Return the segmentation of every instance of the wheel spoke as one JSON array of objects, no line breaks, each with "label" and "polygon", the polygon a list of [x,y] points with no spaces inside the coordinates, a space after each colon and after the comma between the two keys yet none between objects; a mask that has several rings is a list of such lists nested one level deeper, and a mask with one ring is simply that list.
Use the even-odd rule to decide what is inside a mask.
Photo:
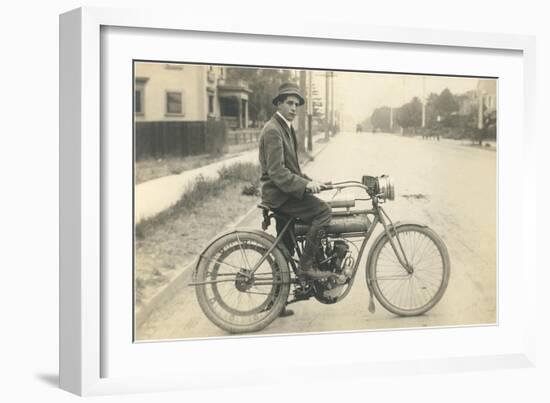
[{"label": "wheel spoke", "polygon": [[[197,295],[202,309],[215,324],[229,331],[244,331],[261,328],[274,319],[274,308],[280,309],[281,301],[286,301],[290,287],[290,278],[288,267],[280,268],[275,256],[278,252],[274,251],[265,256],[270,246],[264,243],[259,235],[244,233],[233,233],[220,240],[217,248],[212,247],[202,254],[203,260],[199,265],[196,282],[205,284],[196,286]],[[250,269],[263,260],[254,273],[250,274]]]},{"label": "wheel spoke", "polygon": [[374,252],[374,270],[371,275],[375,294],[384,307],[399,315],[405,315],[420,314],[431,308],[440,298],[445,287],[448,270],[440,248],[428,230],[410,226],[404,226],[397,229],[397,235],[392,239],[399,240],[406,259],[413,269],[412,274],[404,273],[404,269],[396,258],[395,253],[387,237],[381,245],[377,246]]},{"label": "wheel spoke", "polygon": [[240,270],[243,268],[228,263],[223,261],[216,260],[204,255],[201,255],[201,257],[211,262],[213,262],[217,264],[223,265],[234,268],[235,269]]},{"label": "wheel spoke", "polygon": [[390,275],[386,276],[377,276],[377,279],[378,281],[383,280],[399,280],[397,279],[407,280],[409,277],[409,275]]},{"label": "wheel spoke", "polygon": [[238,233],[236,233],[238,243],[240,251],[241,251],[241,255],[242,255],[246,264],[246,268],[249,270],[251,269],[250,265],[248,262],[247,256],[242,247],[240,238]]}]

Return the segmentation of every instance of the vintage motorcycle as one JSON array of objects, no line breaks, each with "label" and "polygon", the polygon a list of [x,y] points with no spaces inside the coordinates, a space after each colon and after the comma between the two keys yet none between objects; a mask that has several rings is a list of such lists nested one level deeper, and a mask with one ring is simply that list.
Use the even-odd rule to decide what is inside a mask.
[{"label": "vintage motorcycle", "polygon": [[[335,194],[329,204],[332,208],[332,219],[316,255],[317,268],[334,273],[326,279],[308,279],[301,275],[298,264],[304,245],[308,227],[296,219],[284,216],[260,204],[263,214],[262,230],[238,228],[219,235],[201,253],[195,268],[191,285],[195,287],[197,299],[205,315],[217,326],[231,333],[255,332],[264,328],[277,318],[286,305],[314,298],[323,304],[333,304],[342,300],[350,291],[366,246],[379,222],[384,227],[369,249],[366,264],[366,281],[370,296],[368,309],[372,314],[375,310],[373,296],[389,311],[400,316],[414,316],[426,313],[440,301],[446,289],[450,274],[450,261],[447,249],[441,238],[427,226],[413,222],[392,222],[382,207],[383,202],[394,200],[395,190],[389,175],[363,176],[361,181],[348,181],[324,184],[323,190],[335,190]],[[347,188],[358,188],[367,193],[362,197],[349,200],[334,200],[334,196]],[[273,217],[277,222],[277,237],[265,232]],[[355,209],[356,201],[371,201],[372,209]],[[353,239],[361,241],[359,249]],[[352,246],[358,254],[354,258]]]}]

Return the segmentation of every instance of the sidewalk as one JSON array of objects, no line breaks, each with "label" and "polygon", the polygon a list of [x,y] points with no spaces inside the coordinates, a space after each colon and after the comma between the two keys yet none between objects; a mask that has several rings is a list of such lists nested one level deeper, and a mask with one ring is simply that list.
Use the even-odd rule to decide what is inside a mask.
[{"label": "sidewalk", "polygon": [[481,146],[475,143],[473,143],[471,139],[457,139],[440,137],[440,141],[435,138],[424,139],[419,135],[408,135],[404,136],[398,133],[379,132],[375,135],[390,135],[403,138],[420,140],[428,142],[432,142],[436,144],[438,142],[460,146],[489,151],[493,151],[493,152],[497,150],[497,141],[491,139],[483,140]]},{"label": "sidewalk", "polygon": [[[164,304],[171,300],[177,294],[186,288],[191,279],[192,269],[196,261],[193,261],[177,269],[173,274],[168,283],[158,289],[148,302],[141,306],[136,308],[135,315],[135,325],[137,329],[142,326],[148,318],[150,314]],[[230,164],[244,160],[253,156],[251,162],[257,162],[257,149],[255,149],[245,155],[223,161],[200,168],[186,172],[187,176],[186,179],[188,183],[193,181],[196,176],[191,176],[192,173],[197,174],[206,167],[205,171],[213,174],[217,174],[217,170],[224,164]],[[324,133],[313,137],[313,149],[310,154],[314,158],[318,156],[331,142],[325,143],[326,142],[317,143],[318,140],[324,138]],[[259,214],[257,207],[253,206],[247,213],[240,217],[237,217],[231,227],[236,227],[240,226],[254,215]],[[167,177],[143,183],[145,185],[151,182],[156,182],[147,188],[143,188],[141,192],[160,190],[160,187],[166,186],[166,182],[160,182],[164,179],[168,179],[173,177]],[[303,167],[307,166],[310,161],[307,161],[302,164]],[[176,202],[185,191],[184,187],[182,193],[176,198]],[[175,181],[181,175],[175,175],[176,179],[170,179]]]},{"label": "sidewalk", "polygon": [[257,162],[258,158],[258,151],[255,147],[254,149],[246,151],[235,157],[220,161],[194,169],[182,172],[181,174],[167,176],[145,182],[135,186],[135,224],[139,223],[141,220],[152,217],[175,204],[179,200],[186,190],[192,186],[197,178],[202,175],[205,178],[217,178],[219,170],[223,167],[237,163],[252,162]]},{"label": "sidewalk", "polygon": [[[217,178],[219,170],[224,166],[229,166],[236,163],[244,163],[249,162],[254,163],[258,162],[258,150],[256,146],[253,149],[243,152],[239,155],[191,170],[185,171],[180,174],[167,176],[141,183],[135,187],[135,222],[136,224],[143,220],[154,216],[175,204],[182,196],[195,182],[198,177],[202,175],[206,179],[213,179]],[[313,137],[313,155],[325,143],[316,143],[318,139],[323,138],[323,134],[319,134]]]}]

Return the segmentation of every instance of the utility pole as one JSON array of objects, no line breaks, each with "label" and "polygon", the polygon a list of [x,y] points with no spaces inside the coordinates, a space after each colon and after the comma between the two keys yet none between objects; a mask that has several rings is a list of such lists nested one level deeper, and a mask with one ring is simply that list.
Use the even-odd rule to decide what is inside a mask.
[{"label": "utility pole", "polygon": [[483,129],[483,112],[484,96],[484,92],[480,91],[478,91],[478,125],[477,125],[479,130]]},{"label": "utility pole", "polygon": [[[334,101],[334,72],[331,72],[331,127],[335,132],[335,120]],[[333,131],[333,135],[335,134]]]},{"label": "utility pole", "polygon": [[[306,112],[305,108],[301,107],[302,108],[298,108],[298,122],[299,130],[297,134],[298,138],[298,151],[302,153],[305,149],[305,144],[306,122]],[[306,70],[300,70],[299,75],[300,89],[302,93],[305,93],[307,87],[306,78]],[[306,105],[308,105],[308,108],[311,101],[309,96],[306,101]]]},{"label": "utility pole", "polygon": [[308,128],[307,145],[307,149],[310,153],[312,150],[312,122],[313,108],[312,85],[312,70],[308,71],[309,80],[308,91],[308,102],[307,106],[308,112]]},{"label": "utility pole", "polygon": [[423,76],[423,87],[422,106],[422,128],[425,128],[426,124],[426,106],[427,100],[425,90],[425,82],[426,78],[427,77]]},{"label": "utility pole", "polygon": [[325,120],[324,118],[325,124],[325,140],[329,142],[329,73],[327,70],[325,73]]}]

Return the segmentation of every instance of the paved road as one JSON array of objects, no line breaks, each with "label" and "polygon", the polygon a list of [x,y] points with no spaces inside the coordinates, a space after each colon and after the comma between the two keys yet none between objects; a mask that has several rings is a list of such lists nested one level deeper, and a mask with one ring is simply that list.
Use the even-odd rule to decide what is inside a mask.
[{"label": "paved road", "polygon": [[[390,174],[396,184],[396,201],[386,204],[385,209],[393,220],[413,220],[425,223],[439,233],[447,245],[451,258],[451,279],[446,294],[439,304],[426,315],[413,318],[398,318],[386,311],[377,303],[375,314],[369,313],[367,307],[369,301],[364,272],[366,253],[360,265],[354,287],[346,299],[334,305],[324,305],[312,300],[291,305],[296,315],[286,318],[279,318],[264,330],[261,334],[392,328],[496,323],[496,153],[449,142],[441,142],[383,134],[350,134],[334,137],[329,145],[307,168],[307,174],[319,180],[359,179],[362,174],[378,175],[383,173]],[[207,320],[198,306],[193,289],[184,287],[172,300],[153,313],[137,332],[138,340],[176,339],[227,335]],[[243,225],[259,227],[260,218],[255,212]]]}]

